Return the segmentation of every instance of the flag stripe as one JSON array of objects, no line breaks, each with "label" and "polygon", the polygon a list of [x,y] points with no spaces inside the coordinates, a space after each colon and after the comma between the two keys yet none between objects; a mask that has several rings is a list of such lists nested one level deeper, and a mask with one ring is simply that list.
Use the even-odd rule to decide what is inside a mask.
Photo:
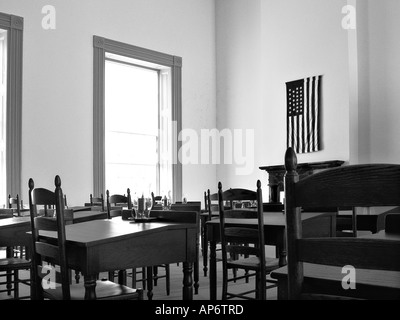
[{"label": "flag stripe", "polygon": [[306,79],[304,79],[305,84],[304,89],[305,90],[304,95],[304,112],[306,120],[306,136],[305,143],[306,145],[305,152],[310,152],[310,124],[308,120],[310,115],[310,109],[308,106],[308,104],[310,100],[308,97],[310,91],[309,84],[310,86],[310,82],[308,78]]},{"label": "flag stripe", "polygon": [[[311,126],[314,130],[315,126],[315,79],[313,76],[312,80],[311,97],[311,113],[312,115],[310,120],[311,122]],[[315,151],[315,138],[313,130],[309,133],[312,135],[312,151]]]},{"label": "flag stripe", "polygon": [[318,124],[319,118],[319,77],[316,77],[315,80],[316,84],[315,87],[315,106],[316,104],[315,111],[315,124],[313,132],[314,132],[315,145],[315,149],[316,151],[319,150],[319,126],[319,122]]},{"label": "flag stripe", "polygon": [[313,76],[315,77],[302,79],[286,83],[287,87],[287,147],[292,146],[297,153],[303,153],[312,152],[320,150],[319,127],[319,109],[320,105],[319,101],[320,97],[320,80],[321,76]]}]

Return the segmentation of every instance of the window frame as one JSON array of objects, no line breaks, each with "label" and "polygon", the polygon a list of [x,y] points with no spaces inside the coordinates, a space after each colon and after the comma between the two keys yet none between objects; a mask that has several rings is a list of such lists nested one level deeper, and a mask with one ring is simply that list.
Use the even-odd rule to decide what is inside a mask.
[{"label": "window frame", "polygon": [[93,188],[94,194],[105,194],[105,68],[106,52],[120,55],[161,65],[171,68],[171,105],[172,113],[171,118],[176,124],[176,132],[174,132],[172,176],[173,184],[173,201],[181,200],[182,195],[182,166],[178,159],[178,152],[182,143],[178,138],[178,134],[182,128],[182,100],[181,96],[182,86],[181,82],[182,76],[182,58],[180,57],[159,52],[104,38],[99,36],[93,36],[93,105]]},{"label": "window frame", "polygon": [[[21,194],[21,173],[22,133],[22,80],[23,58],[23,37],[24,19],[19,16],[7,14],[0,12],[0,28],[7,30],[7,100],[6,104],[7,108],[6,125],[6,188],[7,192],[6,197],[10,194],[14,195]],[[7,198],[3,200],[7,203]]]}]

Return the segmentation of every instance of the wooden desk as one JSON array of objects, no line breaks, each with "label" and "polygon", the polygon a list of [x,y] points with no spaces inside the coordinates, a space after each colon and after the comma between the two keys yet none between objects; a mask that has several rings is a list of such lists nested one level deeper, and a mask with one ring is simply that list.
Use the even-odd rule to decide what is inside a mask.
[{"label": "wooden desk", "polygon": [[[356,218],[357,224],[357,231],[369,231],[375,233],[385,229],[385,218],[387,214],[392,213],[400,214],[400,207],[373,207],[365,214],[357,214]],[[352,230],[352,215],[351,211],[339,212],[337,219],[337,231],[348,230]],[[359,209],[362,210],[362,208]]]},{"label": "wooden desk", "polygon": [[[133,267],[143,267],[167,263],[183,262],[183,299],[188,300],[193,299],[192,272],[193,264],[196,259],[196,239],[198,224],[160,222],[142,223],[132,223],[118,219],[111,220],[96,220],[66,226],[67,252],[68,265],[72,269],[78,270],[83,274],[86,290],[85,299],[92,299],[96,297],[95,288],[97,273],[104,272],[129,269]],[[56,237],[56,232],[45,231],[40,233],[50,240]],[[152,299],[152,286],[148,290],[148,298]]]},{"label": "wooden desk", "polygon": [[25,233],[30,231],[30,219],[29,215],[24,217],[12,217],[4,219],[0,219],[0,246],[12,247],[15,246],[24,246],[31,247],[31,237]]},{"label": "wooden desk", "polygon": [[[26,246],[31,246],[31,237],[25,233],[31,231],[30,226],[30,215],[18,217],[17,216],[0,219],[0,242],[1,246],[17,246],[21,245]],[[107,212],[86,210],[87,211],[83,211],[71,212],[66,218],[66,223],[79,223],[94,220],[101,219],[105,219],[107,216]]]},{"label": "wooden desk", "polygon": [[[276,246],[280,266],[286,265],[285,223],[285,216],[283,212],[264,212],[264,224],[265,240],[266,244]],[[336,213],[324,213],[306,212],[302,214],[303,228],[303,235],[306,237],[330,237],[336,235]],[[209,277],[210,285],[210,300],[216,300],[217,291],[216,262],[216,244],[220,241],[219,219],[212,219],[206,223],[206,229],[207,239],[210,243],[210,273]],[[257,219],[226,219],[226,224],[231,225],[244,225],[257,227]]]},{"label": "wooden desk", "polygon": [[102,219],[106,219],[107,217],[107,212],[103,211],[96,211],[88,210],[86,207],[86,210],[78,211],[73,211],[70,215],[66,216],[66,222],[67,224],[74,223],[72,224],[86,222],[88,221]]},{"label": "wooden desk", "polygon": [[[345,294],[350,297],[355,297],[365,299],[382,300],[393,299],[400,300],[400,272],[394,271],[368,270],[366,269],[356,269],[356,290],[346,290]],[[334,295],[344,295],[344,290],[341,284],[344,275],[341,267],[304,263],[304,284],[309,291],[316,287],[320,293],[322,288],[324,293]],[[272,272],[271,277],[278,280],[278,300],[287,300],[287,290],[288,286],[287,279],[287,265]],[[400,241],[400,234],[387,233],[383,230],[378,233],[359,237],[361,238],[382,239]]]},{"label": "wooden desk", "polygon": [[[258,168],[268,172],[269,179],[268,183],[270,196],[269,201],[271,203],[280,203],[280,191],[284,191],[284,176],[286,172],[286,169],[284,165],[274,165],[272,166],[263,166]],[[297,170],[300,179],[319,171],[325,169],[337,167],[342,165],[345,161],[337,160],[333,160],[331,161],[316,162],[306,163],[301,163],[297,164]]]},{"label": "wooden desk", "polygon": [[[7,247],[6,253],[7,257],[13,257],[13,247],[18,246],[22,246],[26,248],[26,254],[28,258],[30,255],[31,243],[32,245],[31,237],[27,233],[30,229],[30,219],[29,215],[24,217],[11,217],[3,219],[0,219],[0,247]],[[7,275],[7,283],[6,288],[9,289],[11,288],[11,281],[12,279],[11,275]]]}]

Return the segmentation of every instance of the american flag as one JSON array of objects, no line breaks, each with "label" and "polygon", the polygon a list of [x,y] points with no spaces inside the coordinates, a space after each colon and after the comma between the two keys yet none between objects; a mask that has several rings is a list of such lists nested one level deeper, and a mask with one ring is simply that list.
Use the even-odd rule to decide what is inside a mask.
[{"label": "american flag", "polygon": [[296,153],[305,153],[319,151],[321,147],[319,124],[320,90],[321,76],[315,76],[285,83],[286,84],[287,98],[287,147],[293,147]]}]

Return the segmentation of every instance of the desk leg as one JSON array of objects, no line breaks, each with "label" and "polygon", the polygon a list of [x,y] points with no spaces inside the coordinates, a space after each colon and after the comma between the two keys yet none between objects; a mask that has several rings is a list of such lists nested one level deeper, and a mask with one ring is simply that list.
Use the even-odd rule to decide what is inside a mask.
[{"label": "desk leg", "polygon": [[183,285],[182,294],[183,300],[193,300],[193,289],[192,270],[193,270],[192,263],[188,262],[184,262],[183,265],[183,276],[184,274],[183,281]]},{"label": "desk leg", "polygon": [[152,300],[153,294],[153,271],[154,271],[152,266],[148,267],[147,268],[147,294],[148,300]]},{"label": "desk leg", "polygon": [[125,270],[119,270],[118,273],[118,283],[122,285],[126,285],[127,283],[127,271]]},{"label": "desk leg", "polygon": [[96,281],[97,275],[84,275],[84,279],[85,295],[85,300],[95,300],[96,298],[96,291],[95,293]]},{"label": "desk leg", "polygon": [[216,282],[217,284],[216,273],[216,242],[214,241],[210,241],[210,272],[209,276],[210,288],[210,300],[216,300],[217,293]]},{"label": "desk leg", "polygon": [[278,282],[277,295],[277,299],[280,300],[287,300],[288,298],[288,283],[286,279],[279,279]]}]

